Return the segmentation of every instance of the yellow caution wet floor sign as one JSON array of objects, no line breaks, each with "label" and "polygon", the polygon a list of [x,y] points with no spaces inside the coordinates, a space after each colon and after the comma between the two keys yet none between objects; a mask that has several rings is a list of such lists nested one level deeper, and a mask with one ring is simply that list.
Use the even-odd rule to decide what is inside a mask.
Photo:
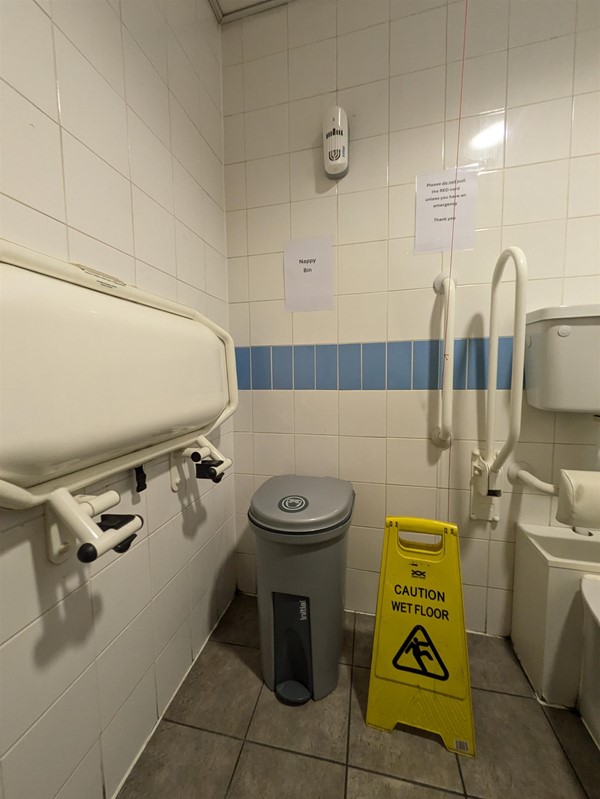
[{"label": "yellow caution wet floor sign", "polygon": [[457,526],[425,519],[387,517],[380,578],[366,722],[370,726],[390,731],[398,723],[439,734],[448,750],[474,757],[475,751],[468,656],[464,621]]}]

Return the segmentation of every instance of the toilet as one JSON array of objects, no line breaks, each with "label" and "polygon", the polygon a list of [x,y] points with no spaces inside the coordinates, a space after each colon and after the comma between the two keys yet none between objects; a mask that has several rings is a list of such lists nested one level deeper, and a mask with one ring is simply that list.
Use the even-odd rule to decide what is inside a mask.
[{"label": "toilet", "polygon": [[583,602],[583,650],[579,699],[579,707],[582,718],[596,744],[600,749],[600,598],[600,575],[585,575],[581,582],[581,590]]}]

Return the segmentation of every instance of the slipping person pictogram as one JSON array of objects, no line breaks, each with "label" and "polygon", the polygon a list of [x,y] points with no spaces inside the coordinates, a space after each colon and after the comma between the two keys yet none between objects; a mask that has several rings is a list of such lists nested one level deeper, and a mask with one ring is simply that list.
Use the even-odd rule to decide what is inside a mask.
[{"label": "slipping person pictogram", "polygon": [[422,625],[416,625],[408,635],[392,661],[394,667],[399,670],[414,673],[444,681],[448,679],[449,673],[429,635]]}]

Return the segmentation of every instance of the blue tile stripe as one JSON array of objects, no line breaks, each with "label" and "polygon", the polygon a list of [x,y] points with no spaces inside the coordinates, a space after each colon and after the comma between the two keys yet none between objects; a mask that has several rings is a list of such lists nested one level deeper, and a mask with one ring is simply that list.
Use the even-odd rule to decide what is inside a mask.
[{"label": "blue tile stripe", "polygon": [[[245,390],[418,390],[437,389],[441,387],[443,362],[443,343],[436,339],[426,340],[339,344],[236,347],[236,364],[239,390]],[[455,339],[453,383],[456,390],[482,390],[487,388],[487,376],[489,341],[483,338]],[[499,337],[497,388],[504,390],[510,388],[511,380],[513,345],[512,337]]]}]

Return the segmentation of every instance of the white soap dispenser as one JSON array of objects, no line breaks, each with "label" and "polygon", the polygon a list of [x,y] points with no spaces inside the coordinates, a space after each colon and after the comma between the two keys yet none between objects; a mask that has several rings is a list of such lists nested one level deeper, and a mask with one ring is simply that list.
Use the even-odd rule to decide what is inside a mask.
[{"label": "white soap dispenser", "polygon": [[331,106],[326,111],[323,117],[323,136],[324,166],[327,176],[333,179],[341,178],[347,173],[349,165],[348,150],[348,121],[346,112],[339,106]]}]

